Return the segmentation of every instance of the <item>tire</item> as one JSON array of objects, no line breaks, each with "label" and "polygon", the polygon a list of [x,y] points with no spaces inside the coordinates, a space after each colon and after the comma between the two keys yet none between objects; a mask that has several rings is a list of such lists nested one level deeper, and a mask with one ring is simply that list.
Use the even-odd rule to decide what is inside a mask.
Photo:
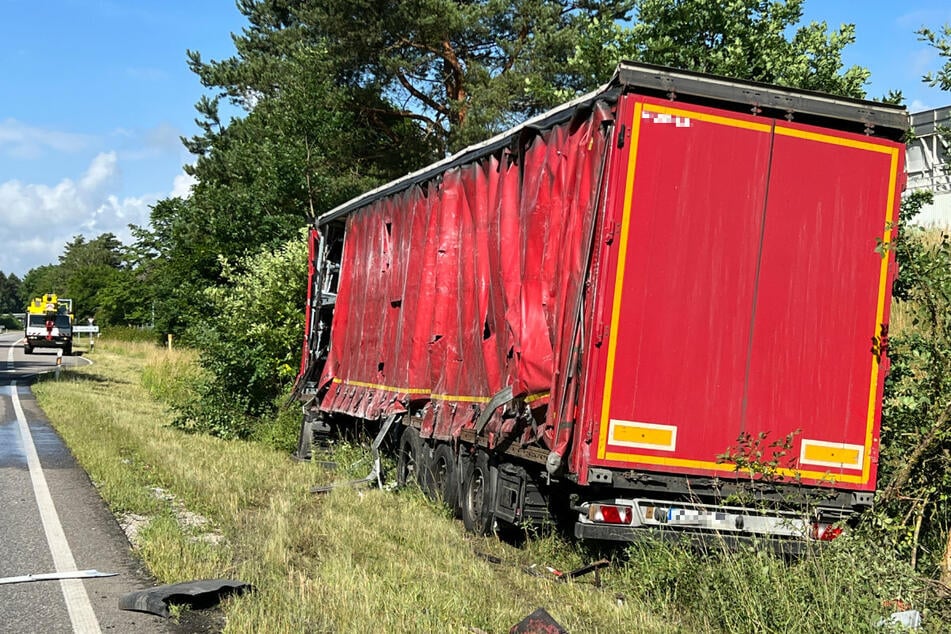
[{"label": "tire", "polygon": [[32,354],[33,350],[34,349],[30,346],[26,346],[25,344],[24,349],[24,354]]},{"label": "tire", "polygon": [[466,530],[477,535],[488,535],[493,531],[494,523],[495,484],[496,480],[487,454],[483,450],[478,450],[470,468],[466,472],[463,488],[461,503],[461,511],[463,522]]},{"label": "tire", "polygon": [[398,447],[397,460],[397,485],[401,488],[415,484],[422,484],[422,476],[424,467],[422,463],[423,451],[423,442],[417,429],[407,426],[401,434]]},{"label": "tire", "polygon": [[434,450],[425,471],[424,490],[428,497],[434,500],[440,501],[452,509],[456,509],[458,505],[458,482],[457,461],[451,446],[447,443],[439,443]]},{"label": "tire", "polygon": [[73,345],[69,344],[65,346],[64,347],[63,352],[64,356],[71,356],[72,354],[72,346]]}]

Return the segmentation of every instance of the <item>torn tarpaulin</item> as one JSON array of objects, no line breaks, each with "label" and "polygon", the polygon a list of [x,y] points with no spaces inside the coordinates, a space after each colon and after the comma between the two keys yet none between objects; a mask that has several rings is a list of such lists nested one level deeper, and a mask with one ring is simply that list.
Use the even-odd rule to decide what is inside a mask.
[{"label": "torn tarpaulin", "polygon": [[165,617],[169,617],[169,604],[187,604],[193,609],[204,609],[216,605],[223,599],[233,594],[240,595],[254,589],[249,583],[224,579],[209,579],[159,586],[154,588],[128,593],[119,599],[119,609],[143,612]]}]

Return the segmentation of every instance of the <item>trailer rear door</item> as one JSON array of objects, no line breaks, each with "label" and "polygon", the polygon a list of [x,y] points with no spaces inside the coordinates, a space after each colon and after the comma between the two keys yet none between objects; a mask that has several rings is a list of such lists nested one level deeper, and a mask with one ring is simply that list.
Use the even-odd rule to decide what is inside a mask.
[{"label": "trailer rear door", "polygon": [[588,356],[587,391],[581,416],[592,433],[587,464],[729,477],[734,469],[717,457],[741,449],[740,438],[767,433],[762,445],[788,438],[793,444],[782,459],[781,474],[872,489],[882,376],[879,356],[871,351],[873,337],[883,333],[894,256],[875,247],[890,239],[901,159],[900,145],[707,108],[628,96],[619,105],[619,120],[626,128],[609,198],[601,257],[604,272],[597,279],[598,306],[592,326],[595,345]]}]

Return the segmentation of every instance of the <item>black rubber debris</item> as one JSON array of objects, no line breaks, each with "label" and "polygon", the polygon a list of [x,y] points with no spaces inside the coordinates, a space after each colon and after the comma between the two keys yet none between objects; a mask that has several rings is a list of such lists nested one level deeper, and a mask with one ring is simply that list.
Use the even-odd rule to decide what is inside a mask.
[{"label": "black rubber debris", "polygon": [[479,557],[490,563],[495,564],[501,564],[503,560],[499,557],[486,553],[477,551],[475,554]]},{"label": "black rubber debris", "polygon": [[595,573],[596,585],[600,587],[600,581],[599,570],[610,565],[608,560],[603,559],[589,564],[563,574],[559,578],[562,580],[566,580],[576,578],[593,572]]},{"label": "black rubber debris", "polygon": [[205,609],[216,606],[222,600],[232,595],[241,595],[254,589],[249,583],[225,579],[208,579],[160,586],[153,588],[129,593],[119,598],[119,609],[149,613],[164,617],[169,617],[169,606],[173,604],[179,605],[184,604],[193,609]]}]

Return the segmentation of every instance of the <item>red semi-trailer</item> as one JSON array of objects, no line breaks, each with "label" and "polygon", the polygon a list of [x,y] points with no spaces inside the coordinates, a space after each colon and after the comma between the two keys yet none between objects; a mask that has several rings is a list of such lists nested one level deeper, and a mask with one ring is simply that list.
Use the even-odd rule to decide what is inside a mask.
[{"label": "red semi-trailer", "polygon": [[485,533],[498,521],[520,523],[568,510],[580,538],[630,540],[653,528],[670,537],[714,533],[729,541],[763,537],[791,545],[838,535],[837,524],[872,504],[875,489],[891,288],[896,270],[891,244],[902,189],[906,112],[900,107],[624,62],[607,86],[453,156],[361,196],[319,217],[311,236],[311,280],[299,392],[305,402],[300,453],[306,453],[314,433],[338,422],[362,422],[397,438],[399,479],[416,475],[426,490],[458,508],[468,529]]}]

